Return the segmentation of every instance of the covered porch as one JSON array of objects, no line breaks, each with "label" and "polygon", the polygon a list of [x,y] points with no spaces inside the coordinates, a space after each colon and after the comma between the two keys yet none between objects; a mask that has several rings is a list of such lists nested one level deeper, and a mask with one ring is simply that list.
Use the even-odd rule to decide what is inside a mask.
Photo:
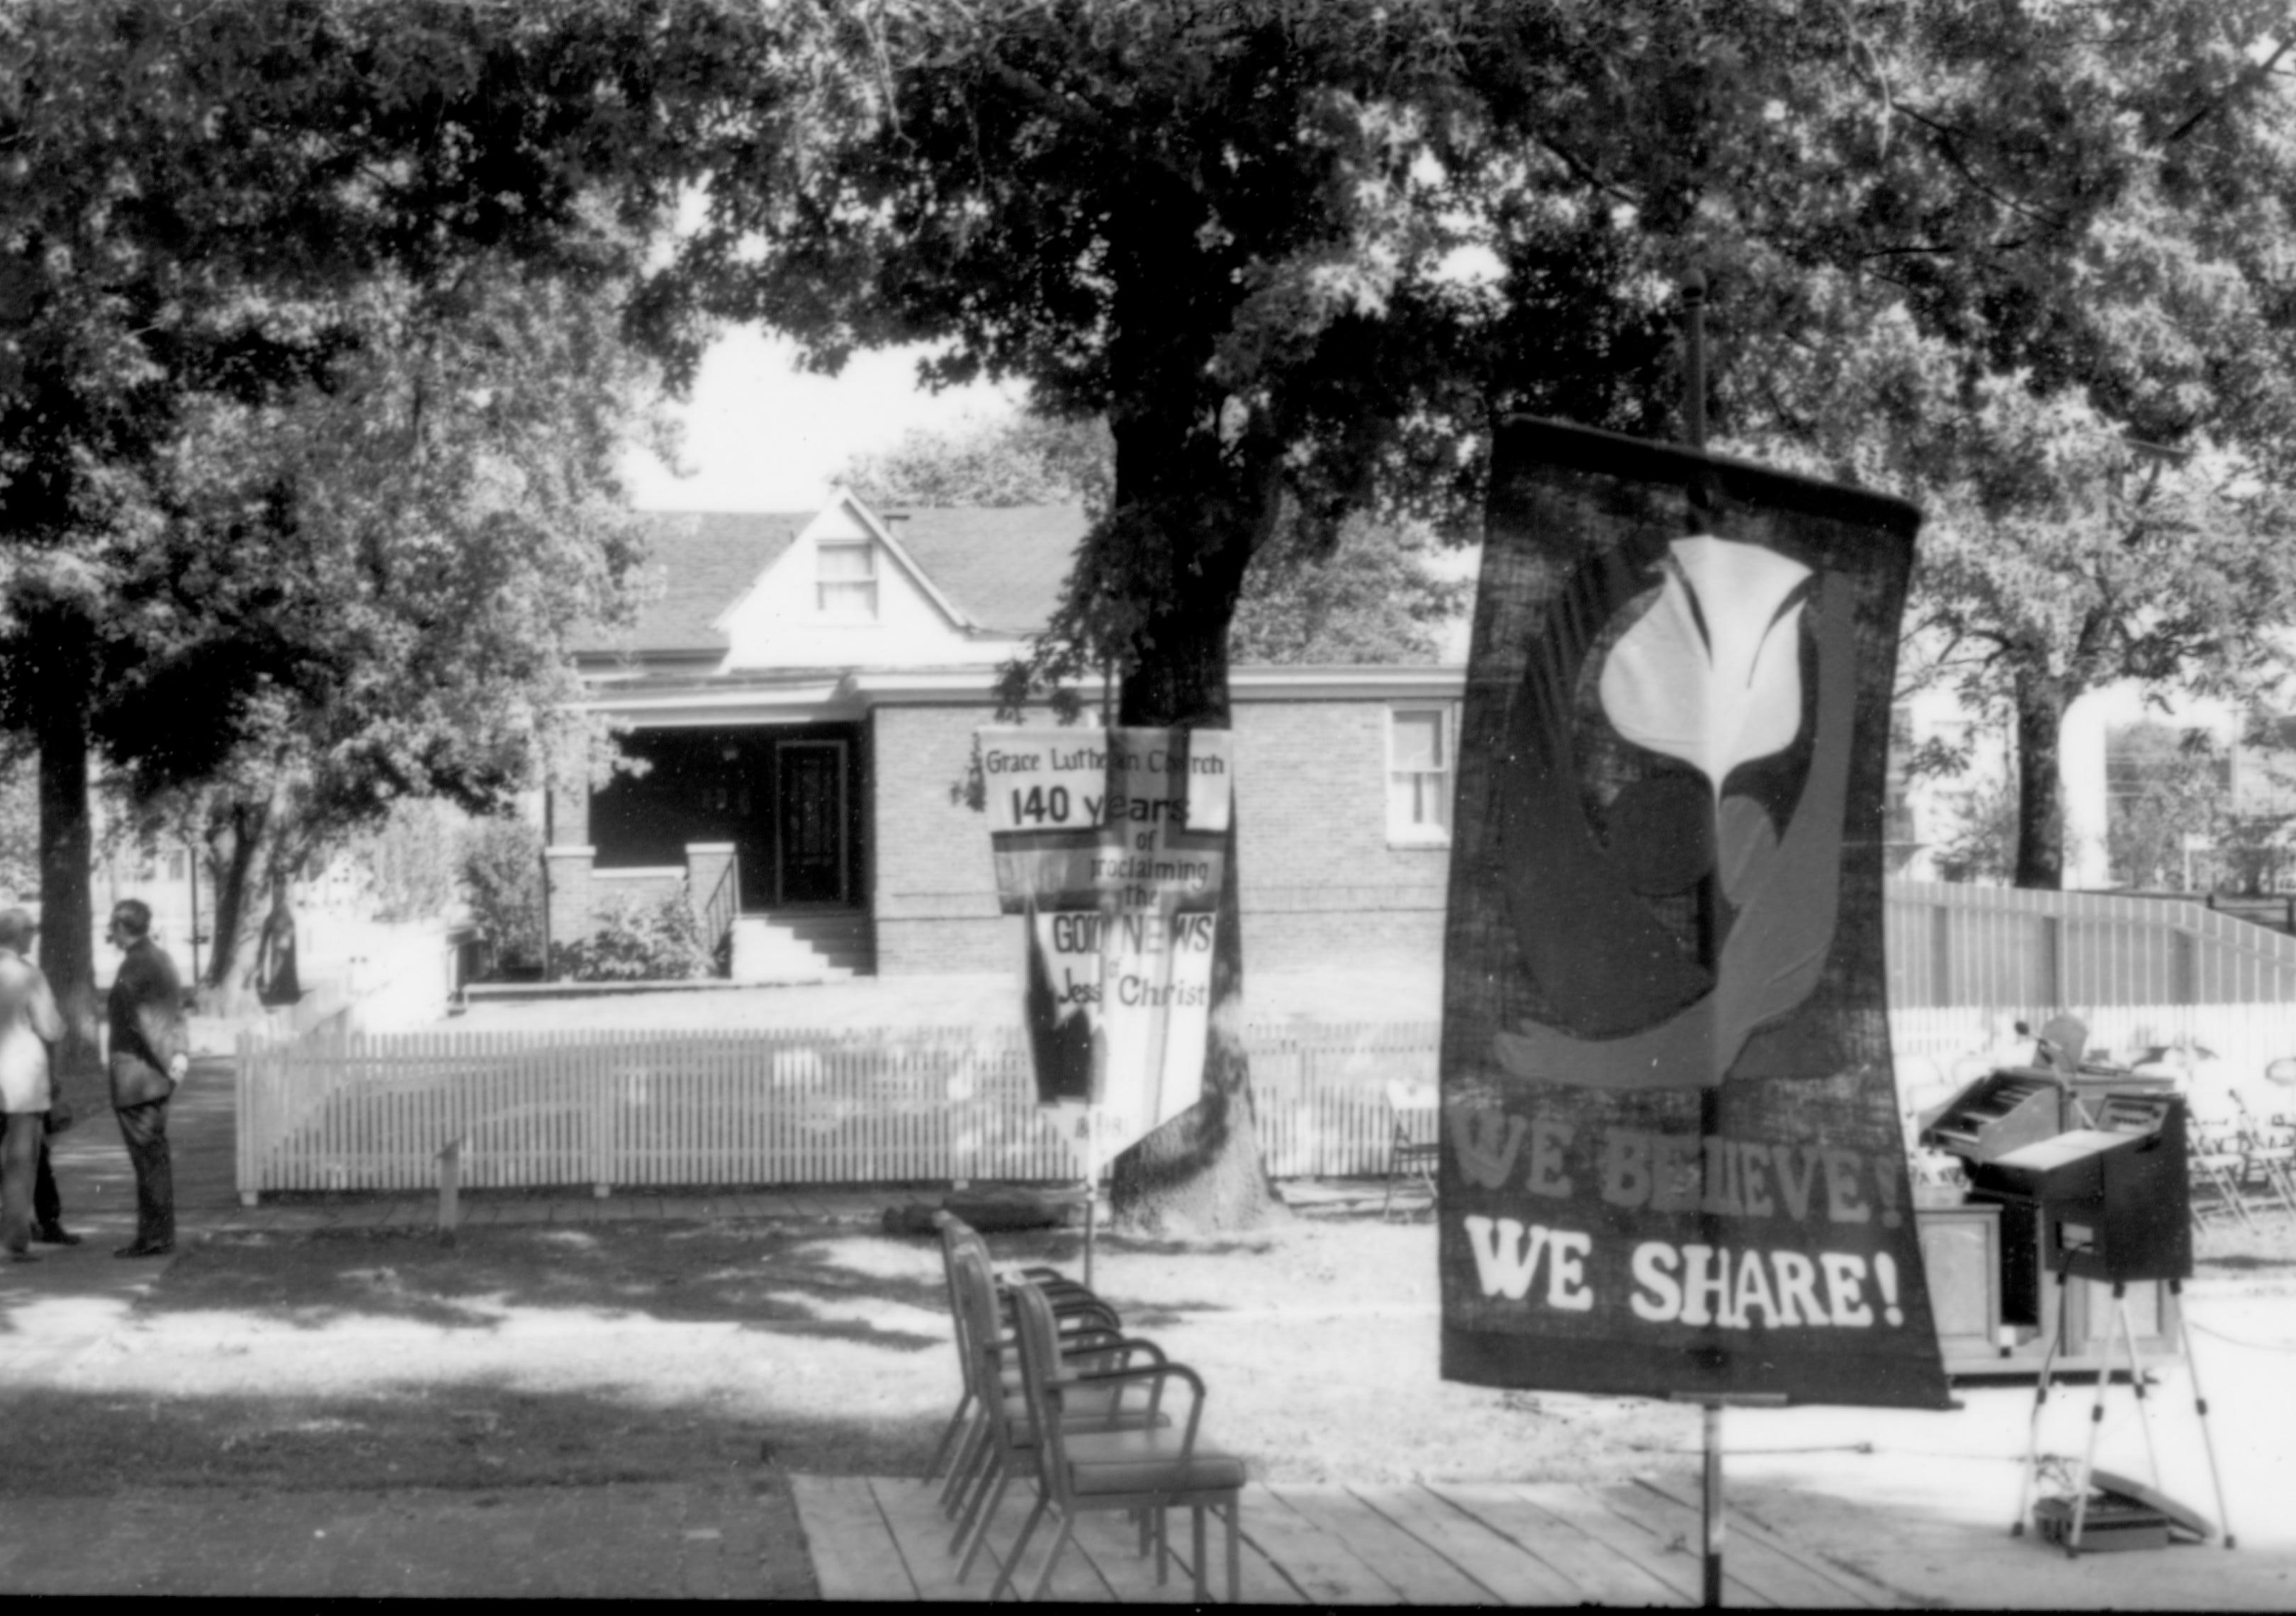
[{"label": "covered porch", "polygon": [[681,890],[687,892],[707,946],[731,978],[758,982],[837,980],[874,969],[868,904],[868,733],[858,718],[814,721],[692,723],[637,728],[619,737],[630,765],[600,785],[558,788],[551,793],[547,840],[549,932],[554,946],[585,936],[618,894],[649,901]]}]

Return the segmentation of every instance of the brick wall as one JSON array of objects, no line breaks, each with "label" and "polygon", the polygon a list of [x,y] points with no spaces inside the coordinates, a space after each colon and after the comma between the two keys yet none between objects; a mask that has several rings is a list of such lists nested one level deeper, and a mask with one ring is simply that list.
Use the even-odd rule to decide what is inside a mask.
[{"label": "brick wall", "polygon": [[1387,821],[1387,702],[1375,701],[1239,701],[1234,710],[1237,808],[1246,970],[1296,971],[1337,961],[1372,965],[1439,957],[1448,867],[1448,848],[1390,845]]},{"label": "brick wall", "polygon": [[[1387,704],[1374,701],[1239,702],[1235,714],[1239,829],[1246,971],[1306,971],[1342,958],[1351,964],[1423,960],[1440,954],[1448,849],[1390,846],[1387,832]],[[1021,946],[1018,920],[998,915],[985,816],[951,798],[966,775],[973,729],[993,720],[988,708],[881,706],[874,713],[876,783],[870,833],[876,877],[873,898],[881,975],[1018,970]]]},{"label": "brick wall", "polygon": [[975,729],[994,721],[993,710],[984,706],[883,706],[874,710],[870,743],[875,784],[868,834],[874,879],[872,895],[878,973],[888,976],[1018,970],[1021,957],[1020,921],[999,913],[986,816],[951,794],[966,783]]},{"label": "brick wall", "polygon": [[549,941],[554,947],[580,940],[596,930],[600,908],[619,895],[649,904],[684,891],[687,871],[682,866],[635,869],[598,869],[594,863],[594,849],[585,846],[550,848],[546,855],[549,886]]}]

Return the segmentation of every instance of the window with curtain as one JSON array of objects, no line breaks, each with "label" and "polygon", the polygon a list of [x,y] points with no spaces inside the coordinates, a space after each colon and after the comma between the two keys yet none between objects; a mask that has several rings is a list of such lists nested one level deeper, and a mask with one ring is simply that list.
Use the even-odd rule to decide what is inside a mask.
[{"label": "window with curtain", "polygon": [[1449,841],[1454,748],[1451,709],[1445,707],[1390,709],[1389,718],[1389,799],[1388,826],[1390,841],[1442,843]]},{"label": "window with curtain", "polygon": [[866,539],[855,541],[824,541],[816,546],[817,607],[823,616],[852,619],[874,619],[879,610],[873,546]]}]

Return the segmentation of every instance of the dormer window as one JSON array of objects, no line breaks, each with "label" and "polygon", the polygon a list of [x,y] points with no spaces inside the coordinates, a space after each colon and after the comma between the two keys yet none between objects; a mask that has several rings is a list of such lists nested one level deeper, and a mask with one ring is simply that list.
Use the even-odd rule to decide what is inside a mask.
[{"label": "dormer window", "polygon": [[853,620],[874,620],[878,609],[877,582],[873,546],[867,538],[854,540],[823,540],[816,545],[817,609],[824,617]]}]

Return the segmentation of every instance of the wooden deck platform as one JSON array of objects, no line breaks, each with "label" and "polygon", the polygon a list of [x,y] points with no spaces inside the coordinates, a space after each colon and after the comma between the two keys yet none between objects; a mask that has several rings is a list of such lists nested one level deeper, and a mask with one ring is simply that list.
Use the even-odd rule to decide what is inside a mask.
[{"label": "wooden deck platform", "polygon": [[[1694,1605],[1701,1602],[1700,1521],[1695,1493],[1639,1481],[1595,1484],[1432,1483],[1399,1487],[1250,1486],[1242,1507],[1242,1598],[1250,1603],[1322,1605],[1349,1604]],[[984,1600],[1029,1508],[1023,1497],[1008,1497],[970,1578],[960,1584],[935,1489],[906,1478],[797,1477],[793,1487],[822,1595],[828,1600]],[[1733,1511],[1726,1522],[1725,1602],[1737,1606],[1879,1608],[1905,1604],[1889,1590],[1808,1554]],[[1126,1519],[1109,1515],[1083,1516],[1046,1597],[1086,1602],[1191,1602],[1186,1515],[1172,1519],[1177,1563],[1162,1587]],[[1052,1532],[1041,1530],[1019,1571],[1024,1587],[1032,1585]],[[1213,1522],[1207,1544],[1214,1596],[1224,1592],[1220,1530]]]}]

